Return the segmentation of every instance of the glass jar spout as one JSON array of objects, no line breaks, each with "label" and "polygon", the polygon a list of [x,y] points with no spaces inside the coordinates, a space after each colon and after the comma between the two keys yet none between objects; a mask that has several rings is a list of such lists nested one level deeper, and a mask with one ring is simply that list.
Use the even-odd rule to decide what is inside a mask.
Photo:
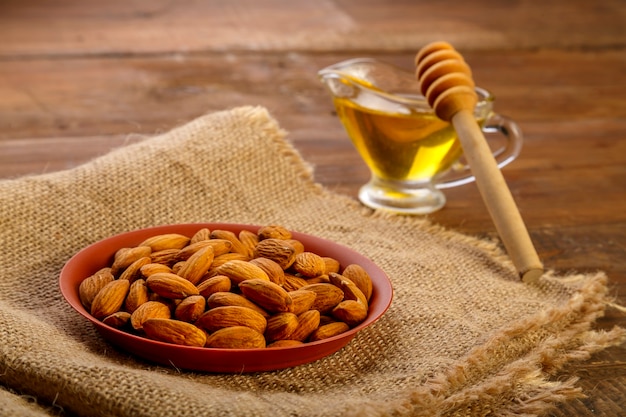
[{"label": "glass jar spout", "polygon": [[376,98],[380,101],[396,102],[406,106],[423,106],[424,104],[416,79],[407,71],[389,64],[370,58],[357,58],[340,62],[322,69],[318,73],[320,79],[326,86],[333,97],[346,99],[355,98],[362,94],[370,95],[370,101]]}]

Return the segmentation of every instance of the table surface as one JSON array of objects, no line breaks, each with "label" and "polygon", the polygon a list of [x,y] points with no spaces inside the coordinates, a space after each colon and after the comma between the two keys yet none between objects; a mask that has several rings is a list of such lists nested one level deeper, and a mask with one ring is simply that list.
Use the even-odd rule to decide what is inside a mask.
[{"label": "table surface", "polygon": [[[205,113],[243,105],[264,105],[279,122],[303,157],[314,165],[316,181],[333,191],[356,197],[359,187],[369,179],[369,173],[345,134],[327,93],[316,77],[317,70],[341,60],[363,56],[373,57],[412,70],[414,54],[428,42],[440,40],[451,42],[471,66],[476,83],[496,93],[496,111],[515,119],[524,133],[524,146],[520,157],[502,170],[545,267],[564,273],[604,270],[608,275],[616,301],[626,306],[626,13],[624,0],[517,2],[447,0],[434,2],[371,0],[321,0],[310,2],[286,0],[178,1],[161,0],[109,1],[31,1],[5,0],[0,3],[0,177],[5,179],[71,168],[116,148],[177,126]],[[608,349],[566,370],[578,376],[589,397],[560,406],[553,416],[623,415],[626,405],[626,346]],[[447,206],[428,217],[434,222],[473,236],[496,237],[495,229],[474,183],[447,190]],[[626,317],[616,309],[609,309],[597,327],[626,326]]]}]

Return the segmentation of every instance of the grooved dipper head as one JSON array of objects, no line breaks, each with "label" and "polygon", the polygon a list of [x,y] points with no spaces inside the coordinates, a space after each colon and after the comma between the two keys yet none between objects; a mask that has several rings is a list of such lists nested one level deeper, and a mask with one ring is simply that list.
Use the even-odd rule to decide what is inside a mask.
[{"label": "grooved dipper head", "polygon": [[420,86],[420,90],[439,118],[448,121],[459,111],[464,110],[473,111],[477,101],[474,82],[472,78],[471,70],[462,57],[451,45],[445,42],[434,42],[423,47],[417,54],[415,59],[416,69],[415,74]]}]

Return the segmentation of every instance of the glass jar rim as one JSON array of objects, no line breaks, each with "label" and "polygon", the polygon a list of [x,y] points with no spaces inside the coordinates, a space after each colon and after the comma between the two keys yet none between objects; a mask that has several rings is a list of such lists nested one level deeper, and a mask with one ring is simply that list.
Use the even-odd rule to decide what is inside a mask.
[{"label": "glass jar rim", "polygon": [[[432,110],[425,97],[420,92],[409,92],[405,93],[393,92],[389,92],[372,84],[370,85],[352,74],[346,69],[359,65],[368,64],[385,67],[390,70],[398,73],[407,79],[413,78],[413,74],[402,68],[378,60],[374,58],[355,58],[336,63],[321,70],[317,73],[321,79],[333,78],[336,79],[349,80],[351,85],[378,96],[386,100],[416,109],[423,110]],[[494,95],[486,89],[475,85],[475,89],[477,96],[477,101],[476,108],[479,109],[486,106],[490,106],[495,99]],[[415,84],[417,87],[417,80]]]}]

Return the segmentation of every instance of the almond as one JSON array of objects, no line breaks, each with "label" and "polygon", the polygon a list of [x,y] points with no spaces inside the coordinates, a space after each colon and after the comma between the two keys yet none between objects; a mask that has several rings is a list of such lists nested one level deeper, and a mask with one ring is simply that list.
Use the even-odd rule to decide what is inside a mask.
[{"label": "almond", "polygon": [[193,284],[197,284],[209,269],[214,258],[213,247],[208,246],[198,250],[185,261],[177,272],[177,275],[188,280]]},{"label": "almond", "polygon": [[318,328],[320,321],[320,314],[318,310],[309,310],[305,312],[298,316],[298,327],[294,330],[290,336],[290,339],[295,340],[302,341],[306,340],[313,331]]},{"label": "almond", "polygon": [[248,248],[242,243],[234,232],[225,230],[213,230],[211,233],[211,239],[223,239],[229,241],[231,244],[231,251],[245,256],[249,258]]},{"label": "almond", "polygon": [[329,283],[317,283],[307,285],[301,288],[303,290],[308,290],[316,293],[316,298],[311,308],[317,310],[323,314],[330,311],[343,300],[344,294],[342,290],[334,285]]},{"label": "almond", "polygon": [[127,296],[124,305],[125,310],[130,313],[132,313],[141,305],[149,300],[148,288],[144,279],[136,279],[131,285]]},{"label": "almond", "polygon": [[246,307],[234,306],[213,307],[199,317],[195,324],[200,327],[210,332],[214,332],[223,328],[237,326],[243,326],[248,327],[262,334],[265,330],[267,325],[267,320],[262,315],[255,311]]},{"label": "almond", "polygon": [[335,273],[331,273],[329,276],[331,283],[339,288],[343,291],[344,295],[344,300],[353,300],[361,302],[368,309],[368,301],[366,297],[363,293],[357,286],[354,282],[346,278],[342,275]]},{"label": "almond", "polygon": [[307,310],[311,309],[316,298],[316,293],[313,291],[298,289],[300,290],[290,291],[289,294],[292,300],[290,311],[297,315],[299,315]]},{"label": "almond", "polygon": [[219,292],[227,292],[231,290],[232,285],[231,280],[226,276],[222,275],[218,275],[207,279],[198,284],[197,287],[199,294],[208,299],[212,294]]},{"label": "almond", "polygon": [[321,325],[309,336],[309,341],[313,342],[314,341],[323,340],[343,333],[349,330],[350,327],[344,322],[338,321],[340,322],[327,323],[329,324]]},{"label": "almond", "polygon": [[146,280],[146,283],[149,289],[155,293],[163,297],[173,299],[181,299],[191,295],[198,295],[199,293],[198,288],[189,281],[173,273],[158,273],[150,275]]},{"label": "almond", "polygon": [[364,321],[366,319],[368,311],[365,305],[358,301],[352,300],[345,300],[338,304],[332,311],[332,316],[338,320],[345,322],[348,326],[353,327]]},{"label": "almond", "polygon": [[116,251],[113,262],[111,266],[111,271],[114,276],[118,276],[121,272],[134,262],[139,259],[147,256],[151,256],[152,249],[147,246],[137,246],[139,247],[127,248],[122,248]]},{"label": "almond", "polygon": [[235,285],[238,285],[247,280],[257,279],[267,281],[269,282],[269,278],[265,271],[258,266],[246,261],[240,260],[231,260],[215,269],[215,274],[228,276]]},{"label": "almond", "polygon": [[212,239],[208,242],[210,242],[210,246],[212,246],[214,251],[215,256],[226,255],[224,254],[232,253],[232,244],[229,240],[223,239]]},{"label": "almond", "polygon": [[258,234],[260,240],[271,239],[269,238],[285,240],[293,238],[290,231],[284,227],[279,225],[268,225],[261,227],[257,232],[257,236]]},{"label": "almond", "polygon": [[269,312],[288,312],[293,301],[287,291],[278,285],[268,280],[256,279],[252,279],[241,282],[239,288],[245,297],[249,299]]},{"label": "almond", "polygon": [[143,265],[140,269],[141,274],[146,278],[155,273],[160,272],[167,272],[171,273],[172,269],[168,266],[163,264],[155,263],[148,263],[150,264]]},{"label": "almond", "polygon": [[267,348],[279,348],[292,347],[304,345],[302,341],[292,340],[277,340],[268,345],[267,344]]},{"label": "almond", "polygon": [[283,240],[274,238],[269,238],[262,240],[257,244],[256,251],[256,257],[262,257],[270,259],[280,265],[283,270],[285,270],[291,266],[295,260],[296,252],[293,246]]},{"label": "almond", "polygon": [[270,259],[266,258],[259,257],[251,260],[249,262],[257,266],[266,272],[270,280],[275,283],[282,286],[285,281],[285,274],[283,269],[274,261]]},{"label": "almond", "polygon": [[183,321],[160,318],[150,318],[144,322],[143,327],[144,332],[149,338],[168,343],[187,346],[203,347],[206,343],[207,336],[205,332],[193,325]]},{"label": "almond", "polygon": [[130,284],[129,280],[116,280],[109,283],[99,291],[93,300],[91,307],[91,315],[98,319],[102,319],[120,310],[120,309],[123,304],[129,290]]},{"label": "almond", "polygon": [[305,250],[304,244],[301,241],[293,239],[288,239],[283,242],[287,243],[294,248],[295,254],[303,253]]},{"label": "almond", "polygon": [[102,321],[103,323],[109,326],[117,329],[121,329],[125,327],[128,323],[130,319],[131,314],[127,312],[123,311],[119,311],[106,317]]},{"label": "almond", "polygon": [[340,262],[337,260],[331,257],[322,257],[325,263],[325,274],[328,274],[332,272],[337,273],[340,271]]},{"label": "almond", "polygon": [[129,280],[131,284],[137,279],[142,276],[141,272],[141,268],[146,265],[151,263],[151,257],[147,256],[138,259],[131,264],[120,274],[119,279],[125,279]]},{"label": "almond", "polygon": [[173,273],[180,276],[179,273],[180,270],[185,263],[185,261],[178,261],[180,262],[176,262],[171,268]]},{"label": "almond", "polygon": [[246,326],[234,326],[218,330],[207,337],[205,346],[211,348],[240,349],[265,348],[266,344],[264,335]]},{"label": "almond", "polygon": [[212,239],[210,240],[205,240],[199,241],[195,243],[190,244],[179,251],[177,256],[179,260],[186,260],[192,255],[196,252],[201,249],[209,246],[213,248],[214,256],[222,255],[230,252],[232,246],[230,242],[226,240],[220,239]]},{"label": "almond", "polygon": [[195,253],[201,249],[211,246],[211,240],[203,240],[194,243],[190,243],[190,244],[180,249],[177,255],[177,261],[185,261]]},{"label": "almond", "polygon": [[162,264],[169,266],[171,266],[178,262],[178,255],[181,249],[176,249],[166,249],[159,251],[154,252],[150,253],[151,263]]},{"label": "almond", "polygon": [[203,228],[194,233],[190,240],[190,244],[193,244],[198,242],[201,241],[209,240],[210,238],[210,230],[207,228]]},{"label": "almond", "polygon": [[306,279],[307,283],[307,284],[320,283],[330,283],[330,279],[328,275],[327,274],[323,274],[318,276]]},{"label": "almond", "polygon": [[301,275],[305,277],[315,277],[324,274],[326,269],[326,264],[322,257],[312,252],[303,252],[296,255],[292,268]]},{"label": "almond", "polygon": [[186,246],[190,242],[190,238],[181,234],[173,233],[163,234],[150,237],[143,241],[139,246],[148,246],[151,248],[152,252],[156,252],[164,250],[175,249],[179,250]]},{"label": "almond", "polygon": [[290,335],[295,331],[299,324],[298,317],[295,313],[285,312],[283,313],[278,313],[270,317],[267,321],[267,326],[264,334],[267,342],[271,342],[284,339],[289,339]]},{"label": "almond", "polygon": [[289,273],[285,273],[285,281],[283,287],[288,291],[293,291],[301,288],[309,284],[307,280],[301,277],[296,276]]},{"label": "almond", "polygon": [[111,268],[107,267],[101,269],[81,282],[79,286],[79,295],[81,302],[86,309],[90,311],[93,300],[99,291],[115,279],[111,272]]},{"label": "almond", "polygon": [[373,284],[371,278],[365,269],[361,266],[357,264],[351,264],[346,267],[342,273],[344,277],[355,283],[365,296],[368,302],[371,298],[373,290]]},{"label": "almond", "polygon": [[155,301],[165,305],[169,308],[171,314],[172,313],[173,313],[177,305],[181,300],[182,299],[176,299],[166,298],[159,295],[150,291],[149,292],[149,300],[147,301]]},{"label": "almond", "polygon": [[254,256],[256,247],[259,241],[258,235],[248,230],[244,229],[239,232],[238,239],[247,250],[247,255],[250,259]]},{"label": "almond", "polygon": [[148,302],[141,304],[131,315],[130,319],[132,327],[136,330],[142,330],[145,321],[152,318],[160,318],[169,319],[171,316],[171,311],[169,306],[158,301],[148,301]]},{"label": "almond", "polygon": [[320,326],[332,323],[337,322],[337,320],[331,316],[327,315],[321,315],[320,318]]},{"label": "almond", "polygon": [[214,271],[222,265],[233,260],[246,261],[250,260],[247,256],[237,253],[229,252],[231,253],[226,253],[215,257],[209,272]]},{"label": "almond", "polygon": [[257,312],[266,318],[267,318],[271,315],[262,308],[242,295],[230,292],[216,292],[207,298],[207,304],[209,308],[213,308],[225,306],[237,306],[249,308]]},{"label": "almond", "polygon": [[175,309],[174,316],[177,320],[193,323],[205,312],[206,304],[206,299],[201,295],[194,295],[186,298],[181,301]]}]

